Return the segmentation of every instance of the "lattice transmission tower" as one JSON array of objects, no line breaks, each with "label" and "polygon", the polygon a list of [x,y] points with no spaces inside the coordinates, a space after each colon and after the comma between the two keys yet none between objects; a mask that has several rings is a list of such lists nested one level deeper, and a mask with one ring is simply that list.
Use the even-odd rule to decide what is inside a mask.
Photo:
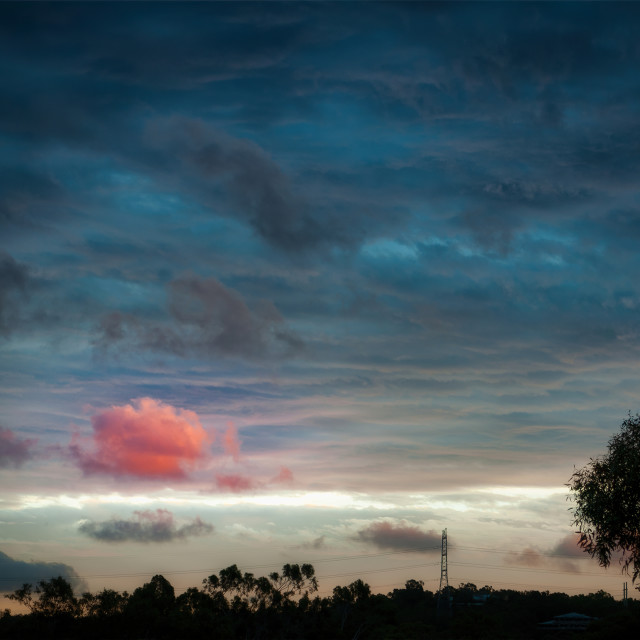
[{"label": "lattice transmission tower", "polygon": [[445,528],[442,532],[441,568],[440,584],[438,598],[438,609],[439,613],[450,612],[451,608],[451,599],[449,591],[447,552],[447,529]]}]

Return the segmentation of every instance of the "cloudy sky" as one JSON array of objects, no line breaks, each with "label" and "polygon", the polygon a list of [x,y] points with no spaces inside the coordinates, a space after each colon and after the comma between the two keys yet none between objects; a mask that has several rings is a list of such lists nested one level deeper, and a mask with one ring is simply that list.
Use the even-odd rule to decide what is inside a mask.
[{"label": "cloudy sky", "polygon": [[360,577],[384,593],[412,578],[438,589],[441,531],[449,531],[449,581],[525,589],[623,592],[618,566],[604,572],[574,546],[566,484],[573,470],[601,452],[628,412],[640,411],[640,188],[640,45],[640,5],[633,3],[359,3],[0,4],[0,347],[0,592],[62,572],[80,589],[132,589],[161,572],[180,590],[233,563],[260,576],[289,562],[314,563],[323,593]]}]

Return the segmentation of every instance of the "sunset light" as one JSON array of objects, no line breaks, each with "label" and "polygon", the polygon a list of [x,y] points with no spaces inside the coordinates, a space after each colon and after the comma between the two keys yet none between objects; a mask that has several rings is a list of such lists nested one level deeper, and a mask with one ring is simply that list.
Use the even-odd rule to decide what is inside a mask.
[{"label": "sunset light", "polygon": [[[574,613],[603,619],[638,596],[640,550],[618,542],[640,502],[634,432],[619,442],[613,480],[598,468],[622,423],[640,413],[640,2],[152,2],[0,2],[0,510],[0,636],[27,638],[21,625],[60,614],[50,602],[68,603],[69,637],[94,637],[90,620],[115,619],[106,640],[197,636],[204,628],[223,640],[316,640],[303,627],[328,640],[445,639],[449,615],[459,640],[492,595],[525,629],[495,626],[495,637],[525,640],[560,624],[554,616]],[[139,626],[149,601],[165,613]],[[534,607],[512,591],[546,593]],[[613,528],[606,547],[594,522]],[[245,607],[247,627],[231,616],[233,608]],[[178,619],[193,625],[162,635]],[[596,593],[596,604],[569,598]]]}]

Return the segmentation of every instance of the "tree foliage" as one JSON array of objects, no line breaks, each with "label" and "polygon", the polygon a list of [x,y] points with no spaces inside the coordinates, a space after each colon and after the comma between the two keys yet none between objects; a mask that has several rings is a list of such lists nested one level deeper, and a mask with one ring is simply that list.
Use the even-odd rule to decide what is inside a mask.
[{"label": "tree foliage", "polygon": [[[8,597],[30,607],[29,615],[0,614],[0,638],[8,640],[40,640],[47,638],[110,640],[174,640],[178,638],[241,640],[422,640],[450,640],[476,638],[538,640],[537,624],[570,610],[615,621],[615,637],[634,637],[640,624],[640,601],[630,601],[627,608],[603,591],[588,595],[570,596],[564,593],[499,591],[465,582],[450,590],[454,601],[454,615],[449,626],[438,625],[436,594],[425,589],[421,580],[408,580],[403,588],[397,588],[387,595],[374,594],[368,584],[359,579],[346,586],[337,586],[328,597],[310,596],[317,586],[312,565],[285,565],[280,572],[257,578],[233,565],[206,580],[203,588],[190,588],[176,597],[173,586],[159,574],[130,594],[106,589],[95,594],[85,593],[77,602],[68,583],[55,579],[21,587]],[[590,640],[607,640],[612,637],[609,624],[584,636]],[[480,607],[470,603],[471,595],[485,593],[487,598]]]},{"label": "tree foliage", "polygon": [[64,577],[59,577],[39,581],[34,589],[32,585],[26,582],[23,586],[7,596],[8,598],[16,601],[25,606],[33,613],[49,616],[75,616],[78,612],[78,602],[74,595],[72,586]]},{"label": "tree foliage", "polygon": [[609,440],[606,455],[591,460],[584,468],[574,471],[569,484],[575,502],[573,523],[580,535],[579,546],[606,567],[610,565],[614,553],[621,552],[620,561],[625,572],[631,567],[634,582],[640,574],[640,415],[630,416],[622,422],[620,431]]},{"label": "tree foliage", "polygon": [[84,593],[79,602],[80,610],[82,615],[90,617],[108,618],[121,613],[125,610],[129,597],[127,592],[121,593],[114,590],[105,588],[101,592],[94,594],[88,592]]},{"label": "tree foliage", "polygon": [[255,578],[251,573],[242,573],[235,564],[220,571],[218,575],[213,574],[203,581],[203,591],[224,607],[226,602],[234,610],[238,610],[244,607],[251,611],[280,608],[290,601],[295,597],[307,597],[318,589],[314,567],[310,564],[284,564],[281,573],[273,572],[266,577]]}]

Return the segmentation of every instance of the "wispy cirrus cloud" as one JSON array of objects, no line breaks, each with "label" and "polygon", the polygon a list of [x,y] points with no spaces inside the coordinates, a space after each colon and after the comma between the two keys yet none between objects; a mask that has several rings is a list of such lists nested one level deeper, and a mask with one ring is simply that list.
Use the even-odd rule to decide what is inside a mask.
[{"label": "wispy cirrus cloud", "polygon": [[100,541],[116,543],[126,542],[161,543],[182,540],[191,537],[208,535],[214,533],[214,526],[203,521],[198,517],[187,523],[181,525],[177,524],[172,513],[165,509],[158,509],[154,511],[135,511],[132,517],[128,519],[113,518],[103,522],[88,521],[82,522],[78,528],[78,532]]},{"label": "wispy cirrus cloud", "polygon": [[125,476],[153,479],[170,478],[177,479],[184,478],[188,469],[192,468],[207,456],[206,445],[210,440],[210,436],[201,425],[198,415],[193,411],[177,408],[146,396],[124,406],[114,406],[99,412],[91,418],[94,433],[92,447],[86,450],[77,440],[70,445],[72,455],[85,474],[106,474],[117,478]]}]

